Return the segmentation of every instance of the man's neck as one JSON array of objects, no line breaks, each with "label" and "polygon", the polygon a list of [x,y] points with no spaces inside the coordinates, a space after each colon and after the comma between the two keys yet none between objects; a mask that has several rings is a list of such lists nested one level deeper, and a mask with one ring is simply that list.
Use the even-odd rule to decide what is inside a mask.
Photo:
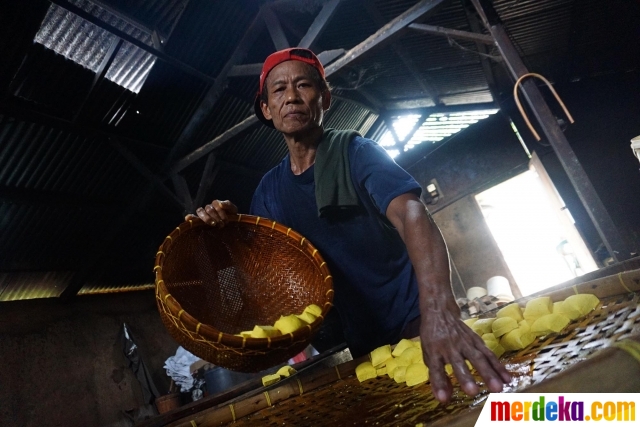
[{"label": "man's neck", "polygon": [[289,150],[291,167],[292,172],[296,175],[300,175],[312,166],[315,162],[317,148],[322,138],[323,132],[323,128],[319,127],[302,136],[298,135],[284,135],[285,140]]}]

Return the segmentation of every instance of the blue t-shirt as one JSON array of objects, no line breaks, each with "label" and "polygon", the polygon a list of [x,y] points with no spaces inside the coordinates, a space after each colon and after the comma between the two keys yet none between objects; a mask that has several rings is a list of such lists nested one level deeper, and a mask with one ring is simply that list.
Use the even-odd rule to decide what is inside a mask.
[{"label": "blue t-shirt", "polygon": [[363,209],[356,213],[339,219],[318,218],[315,194],[314,165],[300,175],[294,175],[291,169],[289,154],[263,177],[253,196],[250,214],[275,220],[299,232],[317,248],[327,263],[334,280],[334,303],[343,324],[345,338],[355,358],[379,346],[397,342],[406,324],[419,315],[417,282],[405,245],[397,231],[391,225],[385,215],[389,204],[396,196],[411,192],[419,196],[421,191],[419,184],[405,171],[375,142],[361,137],[355,137],[349,145],[349,162],[351,178]]}]

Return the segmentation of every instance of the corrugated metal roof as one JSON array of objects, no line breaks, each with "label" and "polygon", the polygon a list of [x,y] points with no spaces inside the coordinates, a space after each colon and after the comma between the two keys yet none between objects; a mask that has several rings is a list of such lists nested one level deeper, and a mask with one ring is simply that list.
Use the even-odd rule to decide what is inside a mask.
[{"label": "corrugated metal roof", "polygon": [[84,137],[47,126],[14,119],[5,115],[0,115],[0,186],[10,188],[44,192],[61,195],[72,195],[80,197],[98,198],[106,203],[119,203],[126,204],[141,187],[143,182],[137,173],[117,152],[110,148],[106,142],[93,138]]},{"label": "corrugated metal roof", "polygon": [[30,272],[4,273],[0,272],[0,302],[4,301],[23,300],[30,299],[59,297],[67,286],[73,276],[73,272]]},{"label": "corrugated metal roof", "polygon": [[176,26],[172,35],[165,47],[167,53],[212,77],[217,76],[233,52],[246,31],[257,14],[261,2],[250,0],[197,1],[191,0]]},{"label": "corrugated metal roof", "polygon": [[[71,12],[55,4],[51,4],[50,8],[34,40],[35,41],[92,71],[97,72],[111,45],[118,40],[116,36],[83,19]],[[149,71],[155,62],[155,57],[137,47],[125,42],[118,52],[106,75],[106,78],[136,93],[140,90]],[[151,34],[144,32],[107,11],[86,0],[71,0],[72,3],[107,23],[147,44],[152,45]]]}]

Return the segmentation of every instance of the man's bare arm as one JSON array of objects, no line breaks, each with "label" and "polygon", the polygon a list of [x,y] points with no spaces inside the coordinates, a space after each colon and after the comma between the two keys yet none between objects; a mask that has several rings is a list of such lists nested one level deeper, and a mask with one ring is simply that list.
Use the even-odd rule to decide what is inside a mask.
[{"label": "man's bare arm", "polygon": [[510,375],[484,343],[481,338],[461,321],[459,308],[452,293],[448,252],[440,231],[431,218],[422,202],[413,194],[407,193],[393,199],[386,212],[387,217],[396,228],[406,245],[418,281],[421,318],[420,334],[425,361],[429,368],[432,388],[437,399],[442,402],[448,402],[452,393],[452,387],[444,369],[445,364],[450,363],[463,391],[469,395],[475,395],[480,391],[466,365],[465,360],[469,360],[486,383],[491,392],[501,392],[504,383],[510,382]]}]

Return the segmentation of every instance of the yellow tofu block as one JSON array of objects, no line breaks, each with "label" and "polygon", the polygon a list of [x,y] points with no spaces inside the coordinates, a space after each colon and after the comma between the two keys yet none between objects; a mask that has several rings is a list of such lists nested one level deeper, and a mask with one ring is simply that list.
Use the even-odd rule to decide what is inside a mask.
[{"label": "yellow tofu block", "polygon": [[573,307],[569,304],[565,305],[565,301],[562,301],[554,303],[553,308],[553,314],[557,314],[565,316],[571,320],[576,320],[583,316],[582,315],[580,310]]},{"label": "yellow tofu block", "polygon": [[299,319],[309,324],[313,323],[316,319],[318,317],[306,311],[301,314],[296,316],[299,318]]},{"label": "yellow tofu block", "polygon": [[520,327],[513,330],[504,335],[500,340],[500,343],[505,350],[509,351],[513,351],[523,349],[529,345],[534,341],[535,337],[532,333],[526,331]]},{"label": "yellow tofu block", "polygon": [[280,331],[284,335],[291,333],[298,329],[307,325],[307,323],[298,318],[296,315],[290,315],[286,316],[282,316],[275,322],[274,327]]},{"label": "yellow tofu block", "polygon": [[467,360],[465,360],[466,365],[470,372],[474,370],[474,368],[472,364]]},{"label": "yellow tofu block", "polygon": [[487,333],[489,333],[493,332],[492,330],[492,326],[493,322],[497,319],[493,318],[488,318],[490,319],[479,319],[473,324],[472,329],[476,333],[481,336]]},{"label": "yellow tofu block", "polygon": [[244,337],[251,337],[252,331],[243,331],[238,334],[236,334],[237,336]]},{"label": "yellow tofu block", "polygon": [[414,363],[406,368],[405,375],[405,379],[407,386],[413,386],[425,383],[428,381],[429,377],[428,368],[424,363]]},{"label": "yellow tofu block", "polygon": [[498,340],[494,334],[492,333],[486,333],[488,334],[483,334],[481,338],[486,342],[487,341],[493,341],[498,342]]},{"label": "yellow tofu block", "polygon": [[359,381],[362,382],[371,379],[376,378],[377,374],[376,370],[371,363],[367,361],[360,364],[356,367],[356,375]]},{"label": "yellow tofu block", "polygon": [[391,349],[390,345],[384,345],[373,350],[370,354],[371,362],[374,367],[379,368],[385,366],[386,361],[392,357],[391,353]]},{"label": "yellow tofu block", "polygon": [[280,375],[276,373],[277,374],[272,374],[262,377],[262,380],[263,386],[267,386],[275,383],[279,381],[280,381],[281,377]]},{"label": "yellow tofu block", "polygon": [[542,336],[547,335],[551,333],[558,333],[567,326],[570,322],[569,318],[560,314],[550,314],[539,317],[537,320],[535,320],[531,326],[531,332],[537,336]]},{"label": "yellow tofu block", "polygon": [[419,340],[417,341],[412,341],[414,346],[415,347],[421,350],[422,350],[422,348],[421,341]]},{"label": "yellow tofu block", "polygon": [[518,322],[523,320],[523,314],[520,306],[516,303],[512,303],[500,309],[496,314],[496,318],[510,317],[514,319]]},{"label": "yellow tofu block", "polygon": [[288,377],[291,375],[296,373],[296,370],[290,366],[288,365],[281,367],[276,373],[282,377]]},{"label": "yellow tofu block", "polygon": [[387,359],[386,366],[387,374],[389,378],[393,379],[394,372],[398,365],[397,364],[397,359],[393,358],[392,358],[388,360]]},{"label": "yellow tofu block", "polygon": [[273,337],[281,335],[280,331],[273,326],[266,326],[256,325],[250,335],[253,338],[262,338]]},{"label": "yellow tofu block", "polygon": [[410,347],[406,349],[405,349],[399,357],[406,358],[412,361],[412,363],[423,363],[423,359],[422,350],[415,347]]},{"label": "yellow tofu block", "polygon": [[566,298],[563,303],[563,307],[567,309],[572,309],[578,311],[580,314],[580,316],[584,316],[590,312],[597,307],[600,301],[595,295],[589,294],[578,294]]},{"label": "yellow tofu block", "polygon": [[401,355],[401,356],[394,359],[396,363],[397,367],[399,367],[404,366],[404,367],[408,366],[413,363],[414,363],[412,358],[408,357],[405,357]]},{"label": "yellow tofu block", "polygon": [[449,376],[453,375],[454,371],[454,370],[451,364],[446,364],[445,367],[445,371]]},{"label": "yellow tofu block", "polygon": [[377,376],[382,376],[386,374],[387,374],[387,368],[386,366],[381,368],[376,369]]},{"label": "yellow tofu block", "polygon": [[500,357],[504,354],[505,350],[505,348],[497,341],[485,341],[485,345],[493,352],[495,356],[499,358]]},{"label": "yellow tofu block", "polygon": [[544,315],[551,314],[553,309],[553,303],[550,297],[540,297],[531,300],[527,302],[523,315],[524,319],[530,322],[530,323],[534,321],[538,318]]},{"label": "yellow tofu block", "polygon": [[470,318],[463,321],[463,323],[464,323],[471,328],[479,319],[477,318]]},{"label": "yellow tofu block", "polygon": [[319,306],[315,304],[311,304],[305,308],[303,312],[307,312],[317,317],[321,315],[322,313],[322,308]]},{"label": "yellow tofu block", "polygon": [[500,337],[514,329],[518,328],[518,323],[514,318],[510,317],[502,317],[497,319],[492,325],[492,330],[495,337]]},{"label": "yellow tofu block", "polygon": [[399,366],[395,369],[394,374],[394,379],[397,383],[401,383],[405,382],[406,378],[406,374],[407,366]]},{"label": "yellow tofu block", "polygon": [[392,352],[392,356],[397,357],[401,355],[403,351],[407,349],[407,348],[414,347],[414,343],[412,340],[406,339],[402,339],[396,345]]}]

